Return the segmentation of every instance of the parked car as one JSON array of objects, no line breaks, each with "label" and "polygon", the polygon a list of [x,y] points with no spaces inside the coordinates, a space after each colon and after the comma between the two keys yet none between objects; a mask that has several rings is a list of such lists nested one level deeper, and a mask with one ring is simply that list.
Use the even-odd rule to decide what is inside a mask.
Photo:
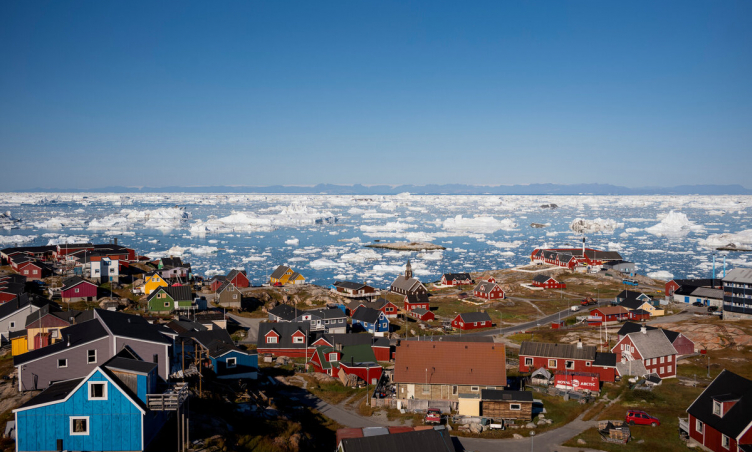
[{"label": "parked car", "polygon": [[623,282],[626,285],[637,287],[639,284],[637,280],[633,279],[624,279]]},{"label": "parked car", "polygon": [[712,313],[718,310],[718,306],[708,306],[707,311],[711,313]]},{"label": "parked car", "polygon": [[699,307],[701,307],[705,305],[702,302],[698,301],[692,303],[692,306]]},{"label": "parked car", "polygon": [[660,421],[656,418],[650,415],[643,411],[637,410],[628,410],[626,414],[625,421],[630,425],[649,425],[655,427],[660,425]]},{"label": "parked car", "polygon": [[571,306],[571,311],[575,312],[580,310],[580,307],[576,305]]},{"label": "parked car", "polygon": [[598,302],[594,299],[591,297],[587,297],[581,301],[581,305],[584,306],[597,305]]},{"label": "parked car", "polygon": [[428,408],[424,422],[426,424],[440,424],[442,419],[441,410],[437,408]]}]

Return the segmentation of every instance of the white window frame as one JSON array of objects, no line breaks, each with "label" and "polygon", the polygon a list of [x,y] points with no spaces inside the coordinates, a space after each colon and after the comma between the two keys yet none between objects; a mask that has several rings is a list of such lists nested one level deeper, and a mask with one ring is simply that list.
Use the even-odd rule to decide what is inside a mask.
[{"label": "white window frame", "polygon": [[[575,368],[575,361],[573,360],[566,360],[565,363],[565,369],[568,370],[574,370]],[[570,365],[571,363],[571,367]]]},{"label": "white window frame", "polygon": [[422,387],[422,394],[426,395],[427,394],[431,395],[431,385],[429,384],[423,384]]},{"label": "white window frame", "polygon": [[[556,368],[558,367],[558,363],[556,359],[549,359],[547,363],[548,367],[551,368]],[[550,364],[553,362],[553,365]]]},{"label": "white window frame", "polygon": [[[101,381],[90,381],[87,385],[88,400],[99,400],[101,401],[108,400],[108,383]],[[95,385],[101,385],[104,387],[103,392],[103,397],[92,397],[91,387]]]},{"label": "white window frame", "polygon": [[336,352],[331,352],[333,353],[329,353],[328,357],[328,361],[330,362],[334,362],[338,361],[337,354]]},{"label": "white window frame", "polygon": [[15,322],[14,321],[12,322],[9,323],[9,328],[15,328]]},{"label": "white window frame", "polygon": [[525,360],[525,366],[533,366],[534,364],[534,359],[532,358],[526,357]]},{"label": "white window frame", "polygon": [[701,420],[697,419],[696,418],[695,430],[699,433],[704,433],[704,424]]},{"label": "white window frame", "polygon": [[[93,350],[87,350],[87,364],[96,364],[97,362],[97,350],[95,349],[91,349]],[[92,361],[89,353],[93,351],[94,352],[94,356],[93,361]]]},{"label": "white window frame", "polygon": [[471,388],[470,388],[472,392],[479,392],[480,389],[479,386],[471,386]]},{"label": "white window frame", "polygon": [[[89,416],[69,416],[69,434],[72,436],[88,436],[90,433],[90,423]],[[73,428],[75,420],[86,420],[86,432],[74,432],[74,428]]]},{"label": "white window frame", "polygon": [[228,357],[226,360],[226,364],[227,368],[233,368],[237,367],[237,358],[235,357]]},{"label": "white window frame", "polygon": [[521,410],[521,404],[519,403],[510,403],[510,410],[517,411]]},{"label": "white window frame", "polygon": [[299,344],[300,343],[304,343],[304,338],[299,336],[295,336],[294,338],[293,336],[293,343]]},{"label": "white window frame", "polygon": [[277,339],[279,339],[275,336],[270,336],[265,339],[267,339],[266,342],[268,344],[276,344],[278,343]]},{"label": "white window frame", "polygon": [[662,374],[666,373],[664,372],[664,368],[662,365],[660,368],[660,372],[658,373]]},{"label": "white window frame", "polygon": [[[62,358],[57,360],[57,368],[67,368],[68,366],[68,362],[67,358]],[[60,361],[64,361],[64,365],[60,366]]]},{"label": "white window frame", "polygon": [[664,362],[664,357],[660,357],[660,364],[663,364]]},{"label": "white window frame", "polygon": [[722,437],[721,444],[724,449],[730,449],[730,439],[727,435],[723,434],[722,433]]},{"label": "white window frame", "polygon": [[670,362],[668,363],[672,362],[672,355],[668,355],[667,358],[667,362]]}]

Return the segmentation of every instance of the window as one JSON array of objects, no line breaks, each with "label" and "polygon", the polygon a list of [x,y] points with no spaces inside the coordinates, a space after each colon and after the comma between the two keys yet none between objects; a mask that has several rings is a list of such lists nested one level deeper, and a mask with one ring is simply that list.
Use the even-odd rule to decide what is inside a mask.
[{"label": "window", "polygon": [[713,403],[713,414],[718,416],[722,416],[722,406],[720,402],[714,400]]},{"label": "window", "polygon": [[75,293],[79,293],[79,288],[75,288],[74,291]]},{"label": "window", "polygon": [[494,390],[497,388],[494,386],[487,386],[486,389],[489,390]]},{"label": "window", "polygon": [[24,270],[24,275],[28,275],[29,273],[29,271],[28,270]]},{"label": "window", "polygon": [[226,362],[227,368],[235,368],[237,364],[237,358],[233,357],[229,358],[227,358]]},{"label": "window", "polygon": [[299,336],[297,336],[293,338],[293,343],[302,343],[304,342],[304,338]]},{"label": "window", "polygon": [[479,386],[471,386],[471,391],[474,392],[478,392],[479,390]]},{"label": "window", "polygon": [[590,367],[591,366],[591,362],[586,362],[586,367]]},{"label": "window", "polygon": [[154,354],[153,357],[153,361],[151,362],[155,363],[158,363],[159,361],[159,356],[158,354]]},{"label": "window", "polygon": [[703,433],[703,431],[704,423],[698,419],[696,419],[696,424],[695,428],[698,433]]},{"label": "window", "polygon": [[89,391],[89,395],[88,400],[107,400],[107,384],[104,382],[88,382]]},{"label": "window", "polygon": [[97,362],[97,351],[95,350],[88,350],[87,353],[87,362],[88,364],[92,364]]},{"label": "window", "polygon": [[668,356],[667,357],[667,362],[670,362],[668,363],[672,362],[672,356],[670,355]]},{"label": "window", "polygon": [[170,305],[170,303],[168,302],[164,302],[164,307],[169,307]]},{"label": "window", "polygon": [[9,328],[14,328],[15,326],[15,322],[10,322],[9,324]]},{"label": "window", "polygon": [[728,436],[724,435],[722,435],[722,447],[726,448],[724,449],[729,449],[730,447],[730,439]]},{"label": "window", "polygon": [[276,344],[277,342],[277,337],[267,337],[267,343],[270,344]]},{"label": "window", "polygon": [[664,362],[664,357],[660,357],[660,363],[663,364]]},{"label": "window", "polygon": [[516,410],[514,411],[521,410],[521,404],[517,403],[511,403],[510,406],[510,410]]},{"label": "window", "polygon": [[565,363],[565,366],[567,370],[573,370],[575,367],[575,363],[576,362],[567,360]]},{"label": "window", "polygon": [[431,392],[430,385],[425,384],[423,385],[422,386],[422,393],[425,394],[430,394]]},{"label": "window", "polygon": [[452,388],[452,395],[457,395],[458,393],[458,387],[457,385],[453,385]]},{"label": "window", "polygon": [[67,368],[67,359],[58,359],[57,364],[57,368]]},{"label": "window", "polygon": [[329,362],[333,362],[338,361],[337,353],[330,353],[328,358]]},{"label": "window", "polygon": [[237,294],[233,294],[233,299],[237,299]]},{"label": "window", "polygon": [[662,366],[661,365],[659,373],[662,374],[664,373],[664,367]]},{"label": "window", "polygon": [[666,368],[666,372],[671,373],[672,371],[672,366],[667,366]]},{"label": "window", "polygon": [[548,362],[548,367],[551,368],[556,368],[557,366],[557,360],[553,359],[549,359]]},{"label": "window", "polygon": [[525,358],[525,365],[528,366],[532,366],[534,365],[533,358]]},{"label": "window", "polygon": [[89,416],[71,416],[70,419],[70,435],[74,436],[89,435]]}]

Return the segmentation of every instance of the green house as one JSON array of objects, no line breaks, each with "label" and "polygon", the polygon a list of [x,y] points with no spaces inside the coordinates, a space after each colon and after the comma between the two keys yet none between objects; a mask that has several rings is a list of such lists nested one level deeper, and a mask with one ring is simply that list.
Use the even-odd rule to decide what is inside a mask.
[{"label": "green house", "polygon": [[169,287],[160,287],[152,292],[147,299],[148,311],[159,313],[169,313],[175,311],[188,311],[196,308],[190,286],[171,286]]}]

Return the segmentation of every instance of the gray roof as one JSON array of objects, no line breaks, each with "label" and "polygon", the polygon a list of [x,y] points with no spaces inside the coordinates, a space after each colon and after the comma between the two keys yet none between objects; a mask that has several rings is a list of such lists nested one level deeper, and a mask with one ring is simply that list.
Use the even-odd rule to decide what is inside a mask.
[{"label": "gray roof", "polygon": [[460,280],[470,280],[472,279],[469,273],[446,273],[442,276],[445,277],[447,281]]},{"label": "gray roof", "polygon": [[630,339],[642,358],[647,359],[678,354],[671,342],[661,330],[647,330],[644,332],[639,332],[631,333],[627,335]]},{"label": "gray roof", "polygon": [[299,315],[303,314],[307,314],[319,316],[323,319],[342,318],[347,318],[346,314],[339,308],[320,308],[318,309],[308,310],[302,311],[298,311]]},{"label": "gray roof", "polygon": [[712,299],[723,300],[723,289],[719,288],[716,289],[704,287],[699,287],[691,293],[691,296]]},{"label": "gray roof", "polygon": [[401,290],[405,292],[409,292],[413,291],[422,284],[417,278],[407,278],[403,275],[399,275],[394,281],[391,286],[394,288]]},{"label": "gray roof", "polygon": [[354,290],[359,290],[367,286],[365,284],[348,281],[336,281],[333,285],[336,287],[340,287],[345,289]]},{"label": "gray roof", "polygon": [[359,438],[345,438],[340,441],[344,452],[381,452],[385,451],[396,452],[432,452],[436,451],[449,452],[455,452],[456,450],[448,431],[445,429],[439,430],[430,429],[426,430],[371,436],[366,436]]},{"label": "gray roof", "polygon": [[147,362],[139,360],[115,356],[104,364],[104,366],[111,370],[119,371],[123,371],[142,374],[147,374],[157,367],[158,363]]},{"label": "gray roof", "polygon": [[736,282],[741,283],[752,284],[752,269],[748,268],[735,268],[728,272],[726,276],[723,279],[724,283],[727,282]]},{"label": "gray roof", "polygon": [[273,279],[278,279],[282,277],[290,268],[290,267],[282,265],[279,265],[271,275],[272,280]]},{"label": "gray roof", "polygon": [[422,316],[430,312],[431,311],[424,309],[426,308],[416,308],[411,311],[414,312],[420,316]]},{"label": "gray roof", "polygon": [[293,321],[296,317],[296,313],[300,313],[293,306],[281,304],[267,311],[272,315],[286,321]]},{"label": "gray roof", "polygon": [[464,323],[470,323],[487,321],[491,321],[490,317],[487,313],[483,312],[469,312],[467,313],[463,313],[459,314],[459,315]]},{"label": "gray roof", "polygon": [[582,345],[580,349],[577,344],[546,343],[538,342],[533,342],[523,341],[519,353],[520,356],[531,356],[551,358],[573,359],[594,360],[596,356],[597,346]]},{"label": "gray roof", "polygon": [[616,362],[616,368],[619,375],[623,377],[628,376],[634,376],[641,377],[649,374],[642,360],[634,360],[629,362]]},{"label": "gray roof", "polygon": [[482,281],[478,283],[474,289],[475,292],[481,292],[487,294],[489,294],[497,284],[497,283],[490,282],[484,281]]},{"label": "gray roof", "polygon": [[481,392],[480,399],[484,401],[499,401],[522,402],[533,402],[533,393],[529,391],[496,390],[482,389]]},{"label": "gray roof", "polygon": [[351,319],[355,320],[368,323],[373,324],[377,322],[381,311],[366,307],[362,307],[357,309],[353,315]]}]

